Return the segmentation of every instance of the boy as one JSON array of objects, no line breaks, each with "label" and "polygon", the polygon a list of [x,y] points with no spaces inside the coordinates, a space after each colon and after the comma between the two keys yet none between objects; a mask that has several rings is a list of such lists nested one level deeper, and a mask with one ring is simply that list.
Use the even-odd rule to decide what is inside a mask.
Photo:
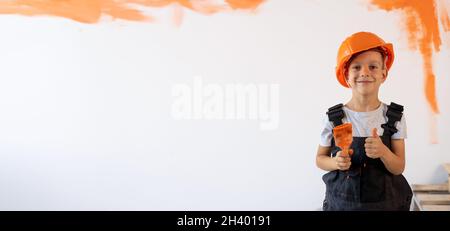
[{"label": "boy", "polygon": [[[412,196],[411,188],[405,178],[401,175],[405,166],[405,153],[406,123],[403,114],[403,106],[393,103],[388,106],[379,100],[378,95],[380,86],[386,80],[388,72],[394,60],[394,53],[392,44],[385,42],[375,34],[367,32],[358,32],[347,38],[340,46],[337,59],[336,75],[340,84],[352,90],[352,97],[345,105],[339,104],[328,110],[321,136],[321,141],[317,152],[316,163],[318,167],[329,172],[322,177],[326,185],[326,194],[323,204],[323,210],[409,210]],[[353,140],[349,154],[345,155],[335,145],[332,128],[346,122],[352,123],[353,131]]]}]

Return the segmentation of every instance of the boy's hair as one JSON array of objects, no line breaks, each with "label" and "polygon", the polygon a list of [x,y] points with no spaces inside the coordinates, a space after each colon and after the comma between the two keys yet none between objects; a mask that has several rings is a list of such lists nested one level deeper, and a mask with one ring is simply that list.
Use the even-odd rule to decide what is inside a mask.
[{"label": "boy's hair", "polygon": [[348,61],[345,66],[345,71],[346,69],[345,76],[349,75],[348,74],[348,70],[351,63],[356,57],[365,52],[370,51],[374,51],[380,53],[382,58],[382,67],[383,71],[386,67],[386,63],[385,62],[387,56],[387,52],[381,47],[377,47],[373,48],[356,53],[353,55],[351,57]]}]

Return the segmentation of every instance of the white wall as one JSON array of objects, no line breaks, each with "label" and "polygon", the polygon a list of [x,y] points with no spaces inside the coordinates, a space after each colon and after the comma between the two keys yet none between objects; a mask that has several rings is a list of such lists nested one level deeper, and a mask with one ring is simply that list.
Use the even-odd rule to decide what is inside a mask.
[{"label": "white wall", "polygon": [[[369,9],[362,1],[271,1],[262,5],[256,15],[239,12],[205,16],[186,11],[183,23],[178,29],[169,20],[157,23],[111,22],[89,25],[58,18],[40,17],[0,16],[1,35],[0,40],[0,210],[315,210],[320,208],[325,189],[320,177],[325,173],[315,166],[315,154],[319,140],[321,118],[328,107],[349,99],[351,92],[340,87],[334,76],[335,57],[339,44],[347,36],[359,30],[373,31],[394,44],[397,58],[381,93],[381,99],[387,103],[394,101],[405,105],[408,127],[406,176],[410,183],[442,183],[446,178],[441,163],[450,161],[447,151],[450,138],[444,135],[450,128],[449,93],[449,39],[434,60],[438,95],[441,112],[437,119],[439,144],[430,144],[430,114],[423,92],[422,62],[418,53],[408,50],[406,33],[401,30],[400,15]],[[192,85],[194,76],[202,76],[204,84],[279,84],[279,126],[277,130],[261,131],[256,120],[174,120],[171,114],[172,87],[178,84]]]}]

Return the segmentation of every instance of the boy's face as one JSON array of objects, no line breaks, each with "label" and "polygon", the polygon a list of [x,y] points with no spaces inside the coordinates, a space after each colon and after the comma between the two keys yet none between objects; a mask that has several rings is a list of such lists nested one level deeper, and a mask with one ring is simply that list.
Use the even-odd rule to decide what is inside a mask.
[{"label": "boy's face", "polygon": [[383,62],[382,56],[379,52],[375,51],[367,51],[360,54],[352,60],[348,68],[347,81],[352,90],[357,92],[362,95],[378,94],[378,90],[381,84],[385,81],[387,74],[386,66]]}]

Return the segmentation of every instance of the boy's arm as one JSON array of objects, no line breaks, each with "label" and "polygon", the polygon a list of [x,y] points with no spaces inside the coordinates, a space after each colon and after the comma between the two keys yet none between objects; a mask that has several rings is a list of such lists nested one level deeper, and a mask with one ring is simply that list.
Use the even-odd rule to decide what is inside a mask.
[{"label": "boy's arm", "polygon": [[392,151],[383,143],[381,139],[377,134],[377,129],[375,127],[372,131],[373,135],[370,137],[366,138],[365,143],[365,147],[366,155],[370,158],[377,159],[375,158],[380,158],[384,165],[388,171],[395,175],[399,175],[404,172],[405,162],[405,148],[404,139],[391,139],[391,145]]},{"label": "boy's arm", "polygon": [[350,162],[349,158],[347,158],[340,156],[340,152],[338,152],[336,157],[334,158],[330,157],[331,148],[330,147],[326,147],[319,145],[316,157],[316,165],[321,169],[327,171],[332,171],[340,169],[343,170],[348,169],[350,166]]},{"label": "boy's arm", "polygon": [[332,159],[329,155],[330,155],[331,148],[330,147],[326,147],[319,145],[318,148],[316,158],[316,165],[321,169],[327,171],[332,171],[337,169],[336,163]]},{"label": "boy's arm", "polygon": [[384,164],[388,171],[395,175],[399,175],[403,173],[405,166],[405,146],[404,139],[392,139],[391,142],[392,150],[391,152],[388,148],[385,154],[383,155],[382,155],[380,159]]}]

